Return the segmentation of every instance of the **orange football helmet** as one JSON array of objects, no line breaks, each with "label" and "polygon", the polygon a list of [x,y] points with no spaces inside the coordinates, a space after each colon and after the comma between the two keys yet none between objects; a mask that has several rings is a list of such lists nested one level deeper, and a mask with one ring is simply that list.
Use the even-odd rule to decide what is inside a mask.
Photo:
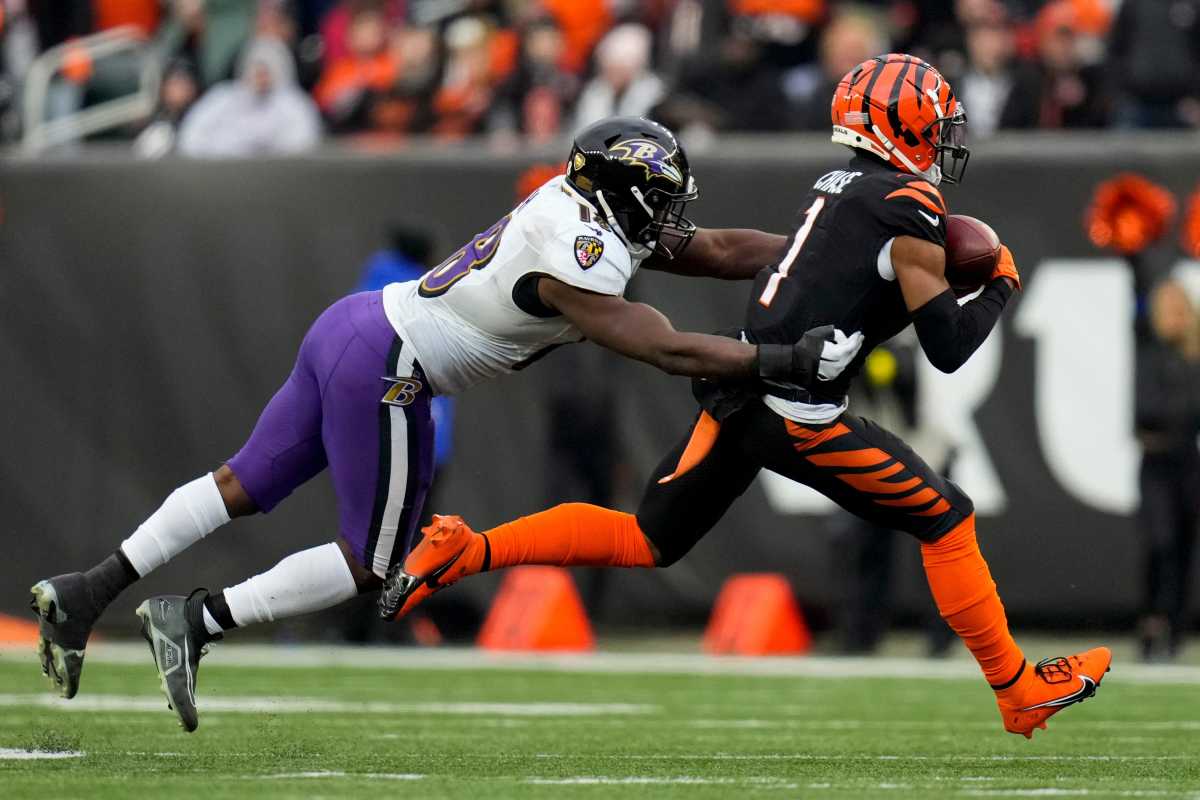
[{"label": "orange football helmet", "polygon": [[865,150],[905,171],[921,176],[933,184],[961,182],[970,154],[966,146],[966,113],[947,81],[933,66],[911,55],[893,53],[871,59],[855,67],[839,83],[832,98],[831,113],[834,142]]}]

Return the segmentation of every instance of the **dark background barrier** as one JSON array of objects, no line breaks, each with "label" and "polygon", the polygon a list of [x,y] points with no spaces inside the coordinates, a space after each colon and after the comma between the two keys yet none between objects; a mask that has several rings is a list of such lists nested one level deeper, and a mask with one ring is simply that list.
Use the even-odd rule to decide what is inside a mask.
[{"label": "dark background barrier", "polygon": [[[0,504],[5,558],[0,565],[0,611],[20,613],[35,578],[89,565],[114,548],[174,487],[218,465],[241,445],[263,404],[288,373],[300,338],[319,311],[353,286],[361,265],[394,221],[433,229],[444,254],[511,208],[515,178],[538,154],[501,158],[466,149],[452,153],[375,156],[328,155],[300,160],[145,163],[113,158],[0,164],[0,380],[4,383],[0,436]],[[1037,344],[1006,323],[1000,376],[974,417],[1009,501],[1005,512],[981,518],[981,541],[1014,617],[1079,626],[1128,621],[1136,610],[1139,572],[1136,528],[1130,517],[1076,499],[1048,467],[1035,413]],[[1017,255],[1028,288],[1047,258],[1098,258],[1082,234],[1081,217],[1092,187],[1120,167],[1144,171],[1183,195],[1200,175],[1200,156],[1190,145],[1101,137],[1091,141],[1026,139],[977,148],[965,186],[946,191],[951,208],[990,220]],[[703,543],[671,570],[617,574],[599,618],[612,624],[702,620],[723,577],[734,571],[775,570],[789,574],[802,601],[817,614],[836,605],[839,594],[828,518],[778,513],[756,483]],[[471,390],[458,406],[455,460],[440,482],[438,511],[459,512],[481,527],[545,507],[546,389],[583,348],[565,348],[530,370]],[[843,151],[820,139],[797,139],[729,144],[694,159],[702,193],[693,217],[708,226],[753,226],[786,233],[812,180],[844,163]],[[120,600],[108,624],[131,630],[127,614],[146,593],[230,585],[304,546],[331,540],[336,533],[332,491],[319,477],[269,516],[239,521],[217,532]],[[636,492],[661,455],[685,430],[694,411],[686,383],[632,363],[607,367],[621,406],[621,437],[631,454]],[[711,330],[738,322],[749,287],[642,273],[633,284],[635,296],[659,306],[681,328]],[[901,607],[912,615],[928,607],[915,546],[905,541]],[[496,583],[487,575],[457,590],[482,601]],[[1092,302],[1087,284],[1056,299],[1065,309]],[[1128,362],[1118,362],[1122,387],[1132,380]],[[1129,327],[1128,309],[1122,308],[1110,325]],[[1092,397],[1077,400],[1078,414],[1089,415]],[[1097,425],[1095,437],[1129,436]]]}]

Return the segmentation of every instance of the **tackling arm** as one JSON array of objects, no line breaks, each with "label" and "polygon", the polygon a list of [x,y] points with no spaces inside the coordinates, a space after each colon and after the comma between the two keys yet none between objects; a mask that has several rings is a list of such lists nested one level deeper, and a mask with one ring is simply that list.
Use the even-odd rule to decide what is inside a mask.
[{"label": "tackling arm", "polygon": [[649,305],[629,302],[622,297],[588,292],[544,276],[539,282],[538,289],[541,300],[571,321],[588,339],[628,357],[650,364],[670,374],[707,378],[736,379],[755,377],[771,381],[783,381],[806,385],[819,378],[827,380],[841,373],[857,354],[862,342],[860,333],[847,337],[829,326],[809,330],[795,345],[771,344],[753,345],[728,337],[676,331],[666,317]]},{"label": "tackling arm", "polygon": [[763,267],[778,262],[787,244],[787,237],[753,229],[701,229],[697,230],[691,241],[681,254],[674,259],[650,258],[642,265],[647,268],[690,277],[710,277],[728,280],[752,280]]},{"label": "tackling arm", "polygon": [[1001,258],[992,279],[980,295],[960,307],[945,277],[945,250],[941,246],[915,237],[902,236],[895,239],[891,252],[892,264],[907,307],[912,314],[913,322],[922,348],[933,365],[942,372],[953,372],[964,364],[990,333],[1019,280],[1009,252],[1003,247]]},{"label": "tackling arm", "polygon": [[542,278],[539,283],[539,294],[544,303],[560,312],[576,326],[584,336],[598,344],[626,356],[652,365],[670,374],[700,377],[734,378],[751,376],[756,373],[757,353],[755,346],[729,338],[676,331],[665,316],[649,305],[629,302],[622,297],[588,292],[549,278]]}]

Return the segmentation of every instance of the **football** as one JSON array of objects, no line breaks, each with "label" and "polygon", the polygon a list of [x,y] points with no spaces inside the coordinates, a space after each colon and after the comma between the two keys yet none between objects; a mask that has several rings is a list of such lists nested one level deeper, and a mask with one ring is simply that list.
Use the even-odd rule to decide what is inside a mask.
[{"label": "football", "polygon": [[976,218],[963,215],[949,215],[947,219],[946,242],[946,262],[945,273],[947,281],[957,294],[969,293],[978,289],[990,279],[999,257],[1001,244],[997,234],[990,226]]}]

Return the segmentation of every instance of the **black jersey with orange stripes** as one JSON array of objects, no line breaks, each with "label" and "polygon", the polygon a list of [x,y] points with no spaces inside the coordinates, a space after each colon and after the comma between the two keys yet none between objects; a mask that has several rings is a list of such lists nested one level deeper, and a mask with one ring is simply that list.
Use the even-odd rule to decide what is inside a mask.
[{"label": "black jersey with orange stripes", "polygon": [[865,343],[856,359],[836,380],[812,388],[819,398],[839,402],[871,349],[901,331],[911,320],[890,262],[890,242],[898,236],[911,236],[945,246],[946,206],[938,188],[919,176],[902,172],[867,154],[857,154],[846,168],[826,173],[814,185],[804,203],[800,223],[778,263],[763,270],[756,279],[747,314],[745,331],[752,342],[784,344],[797,341],[811,328],[831,324],[846,332],[863,331]]}]

